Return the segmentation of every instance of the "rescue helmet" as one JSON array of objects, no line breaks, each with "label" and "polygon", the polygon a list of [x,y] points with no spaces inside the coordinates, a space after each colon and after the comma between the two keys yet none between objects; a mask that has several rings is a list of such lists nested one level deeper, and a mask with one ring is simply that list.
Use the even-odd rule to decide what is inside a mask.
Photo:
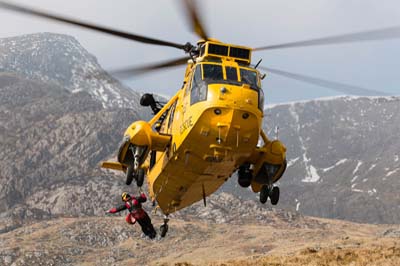
[{"label": "rescue helmet", "polygon": [[129,194],[127,192],[123,192],[121,196],[122,200],[122,201],[126,202],[127,201],[131,198]]}]

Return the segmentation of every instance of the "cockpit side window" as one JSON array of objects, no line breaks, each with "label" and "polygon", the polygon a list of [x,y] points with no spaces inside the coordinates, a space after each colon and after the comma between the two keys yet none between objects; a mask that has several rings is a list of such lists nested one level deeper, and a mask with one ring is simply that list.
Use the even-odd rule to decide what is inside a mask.
[{"label": "cockpit side window", "polygon": [[193,77],[192,74],[191,74],[188,79],[185,90],[184,94],[185,96],[189,93],[191,89],[192,81]]},{"label": "cockpit side window", "polygon": [[173,119],[174,119],[176,104],[178,102],[175,102],[171,107],[169,112],[170,114],[169,113],[168,126],[168,133],[171,133],[171,128]]},{"label": "cockpit side window", "polygon": [[264,93],[262,89],[261,88],[260,80],[259,80],[257,72],[253,70],[242,68],[240,68],[240,72],[241,82],[243,84],[247,84],[251,87],[249,88],[256,90],[258,93],[258,108],[262,111],[263,111],[264,105]]},{"label": "cockpit side window", "polygon": [[242,68],[240,68],[240,70],[241,82],[246,84],[251,85],[249,86],[256,89],[260,86],[258,86],[257,72]]},{"label": "cockpit side window", "polygon": [[201,65],[198,65],[195,70],[192,82],[190,101],[191,105],[196,103],[200,101],[203,101],[207,99],[207,86],[205,82],[202,79]]}]

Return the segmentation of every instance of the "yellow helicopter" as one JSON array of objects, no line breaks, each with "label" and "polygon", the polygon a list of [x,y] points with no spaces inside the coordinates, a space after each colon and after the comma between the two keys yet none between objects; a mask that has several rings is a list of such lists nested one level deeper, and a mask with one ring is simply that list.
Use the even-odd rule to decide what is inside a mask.
[{"label": "yellow helicopter", "polygon": [[[283,175],[287,166],[285,145],[277,139],[269,139],[261,127],[264,114],[264,93],[261,87],[261,80],[266,76],[257,69],[262,69],[278,74],[331,88],[346,87],[350,91],[356,87],[267,68],[258,67],[261,61],[254,65],[251,61],[252,52],[256,51],[306,46],[395,38],[399,37],[399,27],[343,35],[255,48],[226,43],[210,38],[202,24],[193,1],[183,1],[193,29],[201,39],[196,45],[175,43],[111,29],[38,10],[0,1],[0,8],[58,21],[132,40],[149,44],[176,48],[184,51],[188,56],[157,64],[115,71],[119,73],[133,74],[186,64],[183,85],[169,101],[163,105],[150,94],[144,94],[140,101],[142,106],[148,106],[153,110],[154,116],[150,121],[136,121],[127,128],[120,146],[116,162],[103,162],[102,167],[121,171],[125,173],[127,186],[135,180],[137,186],[141,188],[146,178],[150,196],[164,214],[168,215],[201,200],[206,204],[206,197],[213,193],[237,171],[238,181],[242,187],[250,187],[256,193],[260,192],[260,202],[265,203],[269,197],[272,204],[276,205],[279,200],[280,189],[274,185]],[[364,90],[371,93],[379,93],[371,90]],[[164,219],[165,225],[169,219]]]},{"label": "yellow helicopter", "polygon": [[[138,186],[142,185],[144,176],[146,173],[150,196],[154,199],[166,215],[188,206],[214,193],[238,169],[239,184],[245,187],[251,186],[254,192],[262,191],[260,201],[265,203],[269,195],[273,204],[277,204],[279,197],[279,188],[272,185],[284,174],[286,166],[286,147],[278,140],[269,140],[261,128],[264,104],[264,96],[261,87],[262,74],[250,66],[251,48],[222,43],[213,39],[199,42],[197,47],[191,47],[191,57],[188,61],[183,86],[162,108],[158,109],[156,102],[151,94],[144,94],[141,99],[141,104],[152,108],[156,115],[149,121],[137,121],[131,124],[126,131],[118,155],[118,162],[103,162],[102,167],[125,171],[128,185],[135,178]],[[257,146],[260,136],[265,144]]]}]

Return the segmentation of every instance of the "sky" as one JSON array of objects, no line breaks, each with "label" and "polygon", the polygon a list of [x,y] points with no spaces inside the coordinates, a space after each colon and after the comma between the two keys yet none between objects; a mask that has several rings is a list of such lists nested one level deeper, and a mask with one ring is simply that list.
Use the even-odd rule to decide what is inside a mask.
[{"label": "sky", "polygon": [[[197,2],[204,24],[210,36],[224,42],[255,47],[377,29],[394,26],[400,26],[400,0],[303,0],[299,1],[287,0],[217,0],[203,0]],[[318,46],[254,52],[253,63],[261,59],[263,66],[349,84],[394,95],[400,95],[400,39],[392,40]],[[184,44],[188,41],[195,44],[199,38],[192,32],[180,1],[143,1],[129,0],[107,1],[90,0],[70,1],[48,0],[17,0],[12,2],[42,9],[66,16],[133,33]],[[171,48],[144,44],[86,30],[76,27],[6,11],[0,9],[0,38],[39,32],[53,32],[72,35],[91,53],[96,57],[104,69],[114,69],[166,60],[183,56],[182,50]],[[266,102],[270,104],[335,96],[343,93],[285,78],[269,72],[263,82],[263,87],[266,97]],[[172,96],[182,84],[184,71],[184,66],[155,72],[120,81],[137,91],[158,93]]]}]

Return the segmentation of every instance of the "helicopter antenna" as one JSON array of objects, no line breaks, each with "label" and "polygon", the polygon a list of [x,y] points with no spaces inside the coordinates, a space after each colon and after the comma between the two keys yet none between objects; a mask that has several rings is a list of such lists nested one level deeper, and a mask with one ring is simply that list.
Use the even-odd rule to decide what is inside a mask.
[{"label": "helicopter antenna", "polygon": [[203,182],[202,186],[202,190],[203,202],[205,208],[206,206],[206,196],[204,184]]},{"label": "helicopter antenna", "polygon": [[254,68],[256,69],[262,61],[262,57],[255,66]]},{"label": "helicopter antenna", "polygon": [[279,126],[276,126],[275,129],[275,139],[278,139],[279,137]]},{"label": "helicopter antenna", "polygon": [[195,60],[194,56],[192,52],[189,52],[189,55],[192,61],[195,62]]}]

